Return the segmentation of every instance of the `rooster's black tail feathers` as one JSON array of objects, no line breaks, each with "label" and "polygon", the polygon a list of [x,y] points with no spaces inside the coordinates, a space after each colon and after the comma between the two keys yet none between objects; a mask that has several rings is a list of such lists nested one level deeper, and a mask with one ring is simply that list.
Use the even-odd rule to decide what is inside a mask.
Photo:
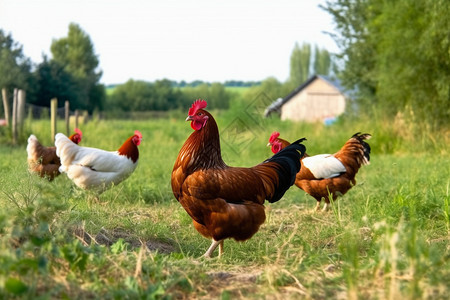
[{"label": "rooster's black tail feathers", "polygon": [[351,137],[357,139],[360,144],[362,145],[363,149],[363,160],[362,164],[365,165],[369,164],[370,162],[370,156],[371,150],[370,145],[364,140],[367,140],[371,138],[371,134],[366,133],[362,134],[359,132],[357,132]]},{"label": "rooster's black tail feathers", "polygon": [[290,187],[294,184],[296,176],[300,169],[301,164],[300,160],[304,155],[306,151],[306,147],[300,143],[307,139],[303,138],[294,142],[264,162],[274,162],[279,166],[276,171],[279,179],[278,186],[274,194],[271,198],[266,200],[272,203],[278,201]]}]

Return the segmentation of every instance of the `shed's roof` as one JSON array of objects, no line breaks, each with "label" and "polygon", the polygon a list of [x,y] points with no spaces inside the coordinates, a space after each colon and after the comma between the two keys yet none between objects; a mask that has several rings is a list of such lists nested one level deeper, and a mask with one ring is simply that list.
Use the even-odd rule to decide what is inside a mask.
[{"label": "shed's roof", "polygon": [[310,84],[316,79],[319,78],[329,83],[338,89],[342,94],[346,95],[346,92],[339,79],[328,77],[330,76],[317,75],[313,75],[306,81],[296,88],[284,98],[279,98],[270,104],[266,109],[264,115],[267,116],[271,113],[278,110],[287,102],[297,94],[300,92]]}]

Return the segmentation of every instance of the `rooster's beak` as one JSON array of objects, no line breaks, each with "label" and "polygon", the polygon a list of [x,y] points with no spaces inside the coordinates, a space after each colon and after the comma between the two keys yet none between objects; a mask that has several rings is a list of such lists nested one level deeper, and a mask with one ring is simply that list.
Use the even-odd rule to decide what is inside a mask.
[{"label": "rooster's beak", "polygon": [[185,121],[190,121],[194,119],[190,116],[188,116]]},{"label": "rooster's beak", "polygon": [[272,145],[270,142],[266,145],[268,147]]}]

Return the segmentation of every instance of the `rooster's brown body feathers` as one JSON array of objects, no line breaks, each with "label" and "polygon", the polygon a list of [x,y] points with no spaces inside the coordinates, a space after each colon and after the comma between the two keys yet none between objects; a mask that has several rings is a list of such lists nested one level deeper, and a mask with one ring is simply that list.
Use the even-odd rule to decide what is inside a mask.
[{"label": "rooster's brown body feathers", "polygon": [[213,239],[212,249],[208,250],[205,256],[209,256],[214,250],[214,241],[220,242],[227,238],[233,238],[239,241],[247,240],[254,235],[265,220],[264,200],[272,202],[278,201],[293,183],[300,166],[299,160],[305,151],[305,147],[297,142],[290,147],[262,163],[251,168],[241,168],[227,166],[222,159],[221,154],[218,128],[214,119],[208,112],[201,110],[207,117],[207,121],[203,128],[194,131],[184,144],[174,165],[172,176],[172,187],[174,195],[193,220],[194,227],[204,236]]}]

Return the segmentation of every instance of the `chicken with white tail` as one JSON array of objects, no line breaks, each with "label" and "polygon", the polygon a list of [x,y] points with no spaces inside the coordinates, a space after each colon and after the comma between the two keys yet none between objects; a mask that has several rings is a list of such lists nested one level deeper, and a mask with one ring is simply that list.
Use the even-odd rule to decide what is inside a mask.
[{"label": "chicken with white tail", "polygon": [[59,171],[66,174],[78,187],[96,192],[98,195],[113,186],[118,184],[129,177],[133,173],[137,166],[139,157],[139,152],[138,148],[142,139],[142,134],[136,130],[134,135],[130,136],[117,151],[106,151],[101,149],[86,147],[81,147],[74,143],[62,133],[58,133],[55,137],[56,154],[60,157],[61,165]]}]

